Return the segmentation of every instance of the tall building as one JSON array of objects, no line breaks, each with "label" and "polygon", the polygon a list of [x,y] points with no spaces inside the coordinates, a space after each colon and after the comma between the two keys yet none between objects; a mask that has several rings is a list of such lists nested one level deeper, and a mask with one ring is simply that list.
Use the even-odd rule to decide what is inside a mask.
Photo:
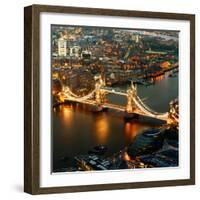
[{"label": "tall building", "polygon": [[67,54],[67,47],[66,40],[62,38],[59,38],[58,41],[58,55],[61,56],[66,56]]},{"label": "tall building", "polygon": [[74,47],[70,47],[70,56],[72,57],[76,57],[77,59],[80,55],[80,48],[81,50],[80,46],[72,46]]},{"label": "tall building", "polygon": [[132,39],[135,43],[139,43],[141,38],[141,36],[137,34],[138,35],[132,35]]},{"label": "tall building", "polygon": [[140,37],[141,36],[137,35],[136,36],[135,42],[138,43],[139,43],[140,39]]},{"label": "tall building", "polygon": [[88,59],[89,60],[90,59],[92,55],[90,51],[86,50],[84,50],[83,52],[82,50],[81,57],[83,59]]}]

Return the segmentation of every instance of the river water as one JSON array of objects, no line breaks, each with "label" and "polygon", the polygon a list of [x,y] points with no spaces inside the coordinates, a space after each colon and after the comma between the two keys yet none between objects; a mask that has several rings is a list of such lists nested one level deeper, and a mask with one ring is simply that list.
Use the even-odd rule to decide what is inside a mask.
[{"label": "river water", "polygon": [[[107,154],[110,155],[119,151],[132,141],[137,134],[144,128],[150,126],[155,126],[151,122],[150,124],[143,121],[134,121],[128,122],[124,121],[124,113],[110,110],[105,112],[93,113],[91,112],[89,106],[77,104],[62,105],[55,109],[54,109],[52,118],[53,122],[52,132],[53,140],[53,171],[61,171],[74,165],[74,156],[82,154],[87,154],[88,150],[92,149],[94,146],[102,144],[107,146],[108,150]],[[164,112],[168,111],[168,106],[170,101],[178,97],[178,77],[170,77],[166,74],[156,78],[155,83],[148,86],[138,85],[137,90],[139,97],[152,109],[158,112]],[[115,95],[108,96],[108,100],[116,104],[125,105],[126,101],[124,97],[115,96]],[[125,84],[119,88],[125,89],[129,86]]]}]

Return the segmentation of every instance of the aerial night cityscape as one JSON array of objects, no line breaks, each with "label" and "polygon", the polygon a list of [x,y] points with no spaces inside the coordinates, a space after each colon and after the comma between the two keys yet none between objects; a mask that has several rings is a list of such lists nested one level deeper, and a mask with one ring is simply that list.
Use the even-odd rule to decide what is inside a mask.
[{"label": "aerial night cityscape", "polygon": [[179,64],[179,32],[167,30],[150,30],[117,28],[62,25],[51,25],[51,44],[52,98],[52,172],[67,172],[86,171],[115,170],[143,168],[179,167],[179,139],[178,135],[179,123],[178,86]]}]

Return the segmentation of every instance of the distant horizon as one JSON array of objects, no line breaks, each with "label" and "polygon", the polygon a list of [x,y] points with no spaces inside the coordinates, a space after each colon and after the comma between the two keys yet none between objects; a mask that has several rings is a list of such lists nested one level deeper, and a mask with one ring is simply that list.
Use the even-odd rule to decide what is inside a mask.
[{"label": "distant horizon", "polygon": [[151,29],[147,28],[149,29],[140,28],[118,27],[102,26],[98,26],[82,25],[75,25],[65,24],[67,25],[63,24],[51,24],[51,28],[65,28],[67,27],[68,29],[81,28],[86,28],[107,29],[112,29],[128,31],[139,32],[144,32],[142,31],[151,32],[164,32],[168,33],[166,32],[176,33],[180,33],[180,31],[179,30],[175,30],[159,29]]}]

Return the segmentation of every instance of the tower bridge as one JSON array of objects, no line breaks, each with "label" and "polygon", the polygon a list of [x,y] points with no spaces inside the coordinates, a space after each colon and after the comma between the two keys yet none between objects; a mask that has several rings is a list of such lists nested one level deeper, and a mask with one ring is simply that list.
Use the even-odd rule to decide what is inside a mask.
[{"label": "tower bridge", "polygon": [[[105,83],[101,77],[95,79],[95,82],[96,81],[94,90],[92,91],[88,94],[84,96],[79,96],[72,92],[69,87],[65,86],[63,86],[62,91],[58,94],[60,98],[63,101],[67,100],[69,101],[82,103],[97,106],[100,110],[104,108],[115,109],[113,110],[123,111],[130,114],[136,114],[145,116],[165,121],[169,124],[174,124],[178,125],[178,101],[176,100],[170,103],[170,110],[167,112],[163,113],[159,113],[155,111],[150,108],[145,104],[144,103],[137,94],[137,87],[135,86],[131,83],[131,85],[126,91],[119,88],[115,88],[107,87]],[[106,101],[106,95],[108,95],[109,94],[114,94],[124,96],[127,98],[127,104],[123,106],[110,103]]]}]

